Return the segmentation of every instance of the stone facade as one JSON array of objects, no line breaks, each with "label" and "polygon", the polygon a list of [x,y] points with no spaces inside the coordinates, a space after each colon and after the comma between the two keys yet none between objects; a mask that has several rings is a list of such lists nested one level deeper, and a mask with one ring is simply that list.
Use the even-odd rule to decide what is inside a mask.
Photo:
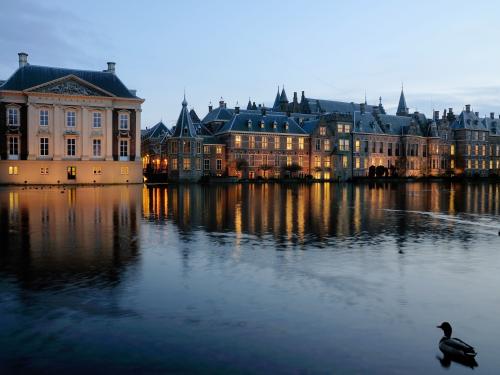
[{"label": "stone facade", "polygon": [[20,53],[18,70],[0,86],[0,183],[29,183],[64,184],[87,183],[135,183],[142,182],[141,168],[140,131],[141,105],[144,101],[127,89],[115,75],[113,63],[108,63],[108,69],[102,72],[65,69],[28,65],[26,54]]}]

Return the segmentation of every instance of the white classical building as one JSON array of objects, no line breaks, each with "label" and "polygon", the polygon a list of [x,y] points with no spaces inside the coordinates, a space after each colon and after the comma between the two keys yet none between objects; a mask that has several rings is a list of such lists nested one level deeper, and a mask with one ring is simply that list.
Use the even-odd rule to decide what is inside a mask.
[{"label": "white classical building", "polygon": [[0,83],[0,183],[39,184],[112,183],[142,183],[142,169],[140,148],[141,106],[144,100],[137,97],[134,90],[129,90],[115,74],[115,63],[109,62],[106,71],[94,71],[67,69],[32,65],[28,64],[26,53],[19,53],[19,67],[9,79]]}]

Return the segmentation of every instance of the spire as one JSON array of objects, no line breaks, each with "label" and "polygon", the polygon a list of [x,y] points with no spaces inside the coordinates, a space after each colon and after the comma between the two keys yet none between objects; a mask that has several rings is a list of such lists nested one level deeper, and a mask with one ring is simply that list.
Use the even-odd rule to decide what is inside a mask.
[{"label": "spire", "polygon": [[383,106],[382,102],[382,98],[380,95],[379,100],[379,106],[378,104],[379,112],[380,114],[384,114],[385,115],[386,113],[385,108]]},{"label": "spire", "polygon": [[251,110],[252,109],[252,105],[250,97],[249,96],[249,100],[247,106],[247,110]]},{"label": "spire", "polygon": [[367,105],[367,98],[366,89],[365,91],[364,104]]},{"label": "spire", "polygon": [[287,103],[289,102],[284,88],[284,86],[283,84],[281,95],[279,101],[281,103]]},{"label": "spire", "polygon": [[182,108],[178,120],[177,120],[173,137],[196,137],[196,130],[193,124],[193,122],[189,112],[187,108],[187,102],[184,94],[184,96],[182,103]]},{"label": "spire", "polygon": [[279,109],[280,99],[280,95],[279,86],[278,84],[278,88],[277,92],[273,106],[273,110],[275,110]]},{"label": "spire", "polygon": [[404,92],[404,88],[402,83],[401,93],[399,101],[398,109],[396,114],[399,116],[407,116],[409,115],[409,111],[407,106],[405,97]]}]

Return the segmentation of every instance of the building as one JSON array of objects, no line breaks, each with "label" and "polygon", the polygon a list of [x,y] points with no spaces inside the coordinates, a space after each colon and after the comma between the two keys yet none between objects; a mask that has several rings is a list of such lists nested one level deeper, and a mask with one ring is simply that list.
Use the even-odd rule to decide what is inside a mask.
[{"label": "building", "polygon": [[169,178],[195,181],[206,175],[252,179],[264,178],[308,177],[317,180],[332,180],[343,181],[353,178],[383,176],[403,177],[446,176],[485,176],[498,175],[500,171],[500,117],[496,120],[493,113],[483,119],[468,106],[456,117],[451,108],[444,111],[441,119],[439,111],[434,111],[431,119],[418,112],[410,113],[402,87],[396,115],[387,114],[380,97],[378,105],[348,102],[308,98],[303,91],[299,102],[296,91],[290,104],[284,88],[278,89],[272,108],[256,104],[249,99],[246,109],[229,108],[221,97],[218,108],[209,105],[208,113],[201,121],[193,110],[189,111],[183,102],[183,109],[172,135],[167,134],[158,148],[168,150]]},{"label": "building", "polygon": [[19,66],[12,76],[0,85],[0,183],[39,184],[136,183],[142,182],[141,148],[141,104],[145,101],[136,96],[135,90],[128,90],[115,73],[115,63],[109,61],[106,71],[93,71],[29,65],[27,53],[19,53]]}]

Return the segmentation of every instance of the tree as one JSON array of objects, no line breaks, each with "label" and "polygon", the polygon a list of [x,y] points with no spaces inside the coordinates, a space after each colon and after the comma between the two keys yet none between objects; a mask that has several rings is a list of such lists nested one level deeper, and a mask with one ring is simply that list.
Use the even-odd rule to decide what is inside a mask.
[{"label": "tree", "polygon": [[262,165],[258,168],[264,172],[264,177],[267,177],[267,171],[272,169],[272,166],[265,164]]},{"label": "tree", "polygon": [[386,172],[386,168],[384,166],[380,165],[376,167],[375,173],[377,177],[382,177],[384,176]]},{"label": "tree", "polygon": [[376,174],[376,167],[373,165],[369,167],[369,176],[370,178],[374,178]]},{"label": "tree", "polygon": [[293,163],[284,167],[285,171],[289,172],[292,176],[298,172],[302,170],[302,168],[299,164],[295,163]]},{"label": "tree", "polygon": [[238,172],[241,172],[247,169],[248,167],[248,162],[244,159],[237,159],[235,163],[235,167]]}]

